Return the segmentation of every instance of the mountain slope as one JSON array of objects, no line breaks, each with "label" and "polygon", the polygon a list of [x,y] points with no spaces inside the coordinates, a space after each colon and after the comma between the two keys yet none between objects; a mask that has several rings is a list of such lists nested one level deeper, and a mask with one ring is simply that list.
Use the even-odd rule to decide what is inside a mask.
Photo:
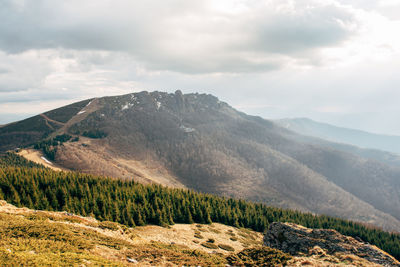
[{"label": "mountain slope", "polygon": [[[166,228],[158,226],[146,226],[130,228],[120,224],[107,221],[102,222],[90,217],[84,217],[65,212],[58,212],[38,211],[25,208],[17,208],[0,200],[0,231],[2,238],[0,242],[0,266],[18,266],[22,265],[35,266],[49,265],[54,266],[166,266],[225,266],[227,262],[226,255],[232,253],[218,247],[214,249],[207,248],[193,241],[201,240],[194,237],[196,232],[201,229],[205,238],[213,238],[217,244],[222,244],[233,249],[233,253],[238,252],[249,244],[261,246],[262,234],[256,232],[218,224],[207,225],[179,224]],[[237,235],[246,234],[235,241],[230,240],[231,235]],[[217,250],[219,255],[210,253]]]},{"label": "mountain slope", "polygon": [[4,125],[0,129],[0,152],[10,149],[31,144],[40,140],[59,129],[68,121],[75,116],[83,108],[91,101],[89,100],[85,100],[70,105],[47,112],[24,120]]},{"label": "mountain slope", "polygon": [[[200,191],[264,202],[276,206],[332,215],[377,225],[386,229],[400,231],[400,188],[399,184],[400,170],[375,160],[366,160],[359,156],[315,143],[304,141],[302,137],[266,120],[240,113],[211,95],[197,94],[184,95],[178,90],[175,94],[144,92],[113,97],[106,97],[80,103],[73,113],[60,119],[50,112],[45,113],[48,123],[60,125],[47,133],[51,137],[65,133],[79,137],[77,142],[69,141],[58,147],[55,161],[65,168],[147,182],[155,182],[173,186],[193,188]],[[12,124],[1,128],[2,132],[11,132]],[[1,149],[12,147],[8,144]]]},{"label": "mountain slope", "polygon": [[388,151],[400,155],[400,136],[380,135],[358,130],[334,126],[329,124],[317,122],[306,118],[297,118],[293,119],[287,119],[277,120],[276,122],[283,127],[301,134],[320,138],[336,142],[349,144],[363,148],[367,148]]},{"label": "mountain slope", "polygon": [[[276,266],[280,263],[286,266],[300,266],[306,264],[310,266],[330,266],[334,263],[349,266],[381,266],[363,258],[374,255],[355,256],[354,252],[329,254],[322,250],[312,249],[308,255],[291,256],[279,250],[261,246],[262,242],[262,234],[249,229],[239,228],[218,224],[205,225],[201,224],[177,224],[168,228],[157,226],[145,226],[130,228],[120,224],[107,221],[102,222],[90,217],[85,217],[65,212],[38,211],[25,208],[18,208],[0,200],[0,221],[2,238],[0,242],[0,264],[5,266],[16,265],[42,266],[46,265],[69,266],[74,265],[97,266],[101,265],[110,266],[225,266],[229,263],[232,266]],[[388,266],[396,260],[383,262]],[[331,236],[325,236],[321,241]]]},{"label": "mountain slope", "polygon": [[[233,226],[247,227],[262,233],[271,223],[285,221],[300,224],[307,227],[315,228],[334,229],[343,234],[352,236],[376,245],[400,259],[400,235],[386,232],[373,228],[369,228],[354,222],[326,216],[316,216],[312,214],[274,208],[261,204],[198,193],[188,190],[167,188],[159,185],[144,185],[129,181],[124,181],[74,172],[57,172],[29,161],[13,153],[7,153],[4,157],[0,157],[0,198],[21,207],[29,207],[34,209],[64,211],[85,216],[89,215],[97,219],[117,222],[127,226],[154,224],[165,226],[177,223],[193,223],[218,222]],[[194,238],[201,239],[210,234],[202,233],[204,229],[199,229],[194,234]],[[19,232],[24,236],[33,234],[37,237],[38,230],[33,228],[33,233],[25,230]],[[235,242],[248,234],[239,233],[232,236]],[[153,234],[144,234],[149,237]],[[212,247],[209,243],[205,246]]]}]

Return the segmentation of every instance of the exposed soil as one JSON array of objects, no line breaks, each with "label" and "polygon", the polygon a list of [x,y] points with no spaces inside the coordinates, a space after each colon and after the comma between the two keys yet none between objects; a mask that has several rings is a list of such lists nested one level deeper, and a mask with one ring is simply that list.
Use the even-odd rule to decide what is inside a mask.
[{"label": "exposed soil", "polygon": [[56,171],[69,171],[68,169],[61,166],[47,159],[45,161],[45,156],[44,155],[41,151],[33,149],[21,149],[17,154],[23,157],[36,163],[41,164]]}]

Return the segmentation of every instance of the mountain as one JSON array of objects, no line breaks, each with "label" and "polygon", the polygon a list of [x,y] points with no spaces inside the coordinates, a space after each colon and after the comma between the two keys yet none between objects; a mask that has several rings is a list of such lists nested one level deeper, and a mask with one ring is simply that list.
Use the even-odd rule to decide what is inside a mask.
[{"label": "mountain", "polygon": [[339,127],[324,123],[318,122],[305,118],[295,118],[293,119],[283,119],[275,121],[281,126],[304,135],[316,137],[336,142],[348,144],[363,148],[367,148],[388,151],[400,155],[400,136],[380,135],[358,130]]},{"label": "mountain", "polygon": [[[288,251],[294,256],[299,255],[302,261],[313,261],[317,267],[345,261],[349,254],[354,254],[350,262],[358,266],[370,266],[370,264],[356,264],[362,258],[374,261],[382,259],[382,253],[370,245],[366,246],[367,242],[400,259],[400,235],[365,226],[361,224],[337,218],[269,207],[263,204],[198,193],[191,190],[170,188],[154,184],[148,185],[76,172],[58,172],[27,160],[13,153],[8,153],[0,157],[0,198],[5,200],[0,202],[0,262],[21,264],[27,261],[32,263],[44,260],[55,265],[70,265],[68,261],[99,260],[109,259],[133,262],[127,258],[139,261],[141,266],[150,258],[154,265],[161,265],[159,254],[166,256],[171,260],[189,260],[188,256],[195,255],[199,261],[207,259],[192,249],[214,252],[227,253],[239,251],[245,247],[259,246],[262,232],[269,229],[279,242],[298,243],[291,248],[298,250],[300,243],[302,251],[312,248],[308,251],[311,258],[305,259],[295,251]],[[245,250],[235,255],[230,254],[228,260],[232,265],[240,266],[252,259],[258,262],[246,265],[269,266],[276,266],[282,253],[265,247]],[[300,224],[305,231],[296,226],[293,230],[283,232],[276,228],[276,222],[288,222]],[[69,260],[61,264],[53,263],[65,258]],[[359,242],[353,242],[351,238],[342,235],[354,237]],[[319,258],[327,263],[315,262]],[[130,228],[140,225],[149,227]],[[319,246],[321,250],[315,250],[315,245]],[[18,208],[4,202],[15,204]],[[303,227],[308,227],[319,230],[308,229]],[[115,248],[121,252],[116,254]],[[184,245],[188,250],[179,245]]]},{"label": "mountain", "polygon": [[329,146],[319,140],[297,134],[267,120],[241,113],[210,94],[183,94],[178,91],[174,94],[159,92],[143,92],[119,96],[90,99],[44,113],[22,121],[6,125],[0,129],[0,151],[34,144],[45,152],[56,163],[63,168],[145,182],[154,182],[174,187],[189,188],[204,192],[262,202],[275,206],[322,214],[332,215],[376,225],[388,230],[400,231],[400,170],[397,166]]}]

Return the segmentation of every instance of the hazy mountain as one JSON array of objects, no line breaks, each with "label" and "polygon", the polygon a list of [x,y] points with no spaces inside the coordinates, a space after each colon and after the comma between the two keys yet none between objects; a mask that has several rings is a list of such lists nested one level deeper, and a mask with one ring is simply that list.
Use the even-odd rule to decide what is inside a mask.
[{"label": "hazy mountain", "polygon": [[330,147],[327,142],[298,135],[270,121],[241,113],[211,95],[199,94],[184,95],[179,90],[174,94],[156,92],[150,93],[146,92],[87,100],[64,107],[0,128],[0,151],[36,142],[46,137],[50,138],[65,133],[78,137],[79,141],[69,141],[58,147],[54,161],[66,168],[147,182],[156,182],[172,186],[192,188],[200,191],[264,202],[276,206],[332,215],[370,223],[387,229],[400,231],[400,168],[374,159],[368,159],[347,151]]},{"label": "hazy mountain", "polygon": [[339,127],[324,123],[318,122],[305,118],[295,118],[293,119],[288,119],[276,120],[277,123],[286,128],[304,135],[316,137],[336,142],[349,144],[363,148],[368,148],[382,150],[392,152],[400,155],[400,136],[380,135],[358,130]]}]

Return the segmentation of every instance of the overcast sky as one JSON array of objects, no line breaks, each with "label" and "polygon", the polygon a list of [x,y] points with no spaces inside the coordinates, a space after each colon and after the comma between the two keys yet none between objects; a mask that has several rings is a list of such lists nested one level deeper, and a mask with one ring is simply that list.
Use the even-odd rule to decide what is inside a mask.
[{"label": "overcast sky", "polygon": [[380,133],[400,135],[400,0],[217,0],[148,0],[144,1],[128,0],[0,0],[0,124],[20,119],[86,98],[121,94],[145,90],[172,91],[211,93],[240,110],[269,119],[289,117],[308,117],[315,120]]}]

